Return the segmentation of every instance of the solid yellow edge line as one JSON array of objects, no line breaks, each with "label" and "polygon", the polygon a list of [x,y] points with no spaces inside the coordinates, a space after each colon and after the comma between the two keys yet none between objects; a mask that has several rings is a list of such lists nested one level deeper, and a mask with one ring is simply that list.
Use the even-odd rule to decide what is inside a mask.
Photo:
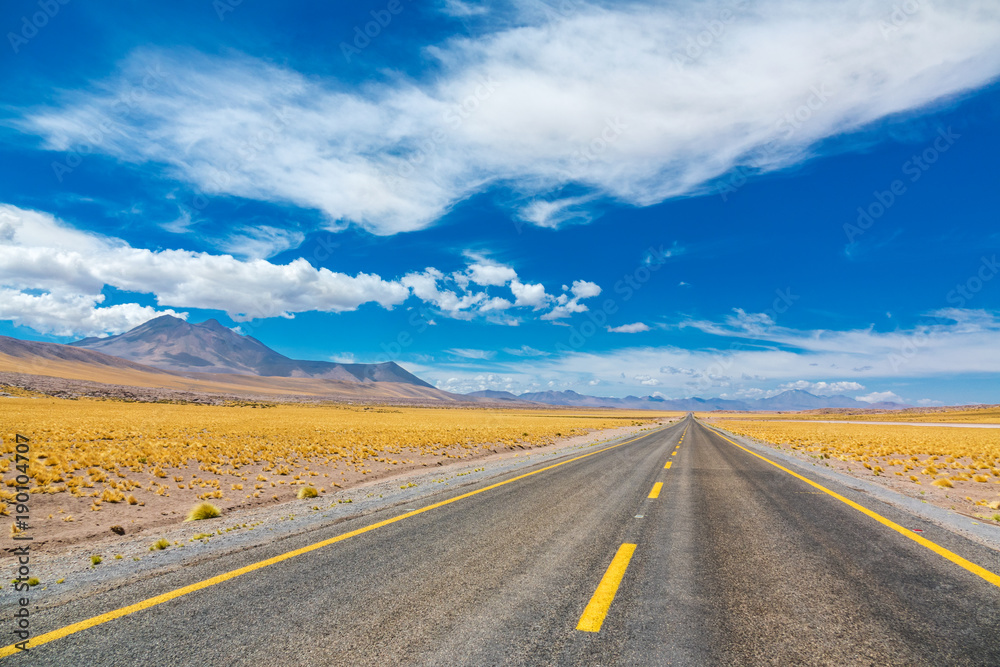
[{"label": "solid yellow edge line", "polygon": [[[330,545],[458,501],[526,478],[636,441],[653,434],[648,433],[617,444],[564,461],[473,491],[388,519],[264,560],[210,578],[142,601],[119,609],[96,616],[32,638],[26,644],[27,648],[34,648],[67,636],[163,603],[257,570]],[[0,659],[20,652],[15,644],[0,648]]]},{"label": "solid yellow edge line", "polygon": [[658,482],[654,484],[648,496],[649,499],[656,499],[659,495],[662,488],[663,484],[662,482]]},{"label": "solid yellow edge line", "polygon": [[713,431],[717,435],[737,447],[797,478],[859,511],[873,519],[934,552],[955,564],[980,577],[993,585],[1000,587],[1000,576],[954,553],[903,527],[871,510],[803,476],[794,472],[739,444],[717,431]]},{"label": "solid yellow edge line", "polygon": [[602,624],[615,597],[631,558],[636,548],[635,544],[626,544],[621,545],[579,620],[576,630],[588,632],[596,632],[600,631]]}]

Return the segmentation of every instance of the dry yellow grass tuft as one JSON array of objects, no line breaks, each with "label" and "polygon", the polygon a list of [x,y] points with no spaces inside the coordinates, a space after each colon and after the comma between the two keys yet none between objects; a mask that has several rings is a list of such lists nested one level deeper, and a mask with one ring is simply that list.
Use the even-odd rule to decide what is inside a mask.
[{"label": "dry yellow grass tuft", "polygon": [[319,494],[316,489],[310,486],[305,486],[300,489],[297,494],[298,499],[316,498]]},{"label": "dry yellow grass tuft", "polygon": [[[592,430],[647,424],[668,415],[664,413],[595,411],[372,407],[288,404],[250,411],[246,407],[131,403],[85,399],[70,401],[43,397],[3,398],[4,418],[0,455],[13,453],[15,432],[26,433],[36,442],[28,468],[33,493],[67,493],[79,498],[92,497],[110,503],[143,504],[143,493],[169,497],[172,487],[199,488],[201,498],[222,498],[218,478],[208,482],[178,469],[194,467],[218,477],[230,476],[230,490],[242,490],[246,478],[239,469],[259,465],[274,477],[304,482],[309,464],[341,466],[359,473],[370,472],[372,460],[395,465],[415,455],[457,458],[482,452],[549,444],[558,437],[583,434]],[[8,486],[12,485],[10,462],[0,458],[0,469]],[[255,472],[257,481],[267,483],[269,477]]]},{"label": "dry yellow grass tuft", "polygon": [[203,502],[193,508],[187,516],[186,521],[193,521],[221,517],[221,511],[215,506],[210,503]]}]

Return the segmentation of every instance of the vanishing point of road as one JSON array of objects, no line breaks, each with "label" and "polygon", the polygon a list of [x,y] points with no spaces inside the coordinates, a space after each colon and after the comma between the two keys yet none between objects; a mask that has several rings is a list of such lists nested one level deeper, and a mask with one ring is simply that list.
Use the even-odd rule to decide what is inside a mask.
[{"label": "vanishing point of road", "polygon": [[691,418],[615,445],[596,447],[508,475],[425,498],[422,503],[387,509],[281,541],[201,563],[35,614],[32,631],[41,644],[1,659],[10,665],[564,665],[830,664],[835,665],[1000,665],[1000,553],[862,493],[765,459]]}]

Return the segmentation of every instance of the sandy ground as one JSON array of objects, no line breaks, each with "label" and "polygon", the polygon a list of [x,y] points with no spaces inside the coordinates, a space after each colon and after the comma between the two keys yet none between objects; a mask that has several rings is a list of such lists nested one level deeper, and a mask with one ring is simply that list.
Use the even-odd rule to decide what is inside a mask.
[{"label": "sandy ground", "polygon": [[[474,449],[456,447],[425,455],[413,450],[366,460],[359,466],[343,461],[328,463],[321,461],[229,466],[214,471],[192,460],[185,466],[166,469],[161,479],[148,472],[138,473],[125,470],[116,475],[105,473],[86,490],[87,497],[76,497],[67,492],[52,494],[32,494],[30,500],[30,527],[35,551],[47,551],[50,547],[96,541],[113,534],[112,527],[124,531],[125,535],[148,534],[183,521],[190,509],[201,502],[211,502],[226,515],[297,500],[299,490],[307,486],[317,489],[321,497],[383,479],[394,478],[459,462],[467,463],[492,458],[514,458],[528,451],[542,452],[576,445],[594,438],[602,439],[642,427],[620,429],[562,439],[551,445],[533,448],[526,445],[511,449],[486,443]],[[100,499],[108,480],[119,483],[120,499],[115,502]],[[134,496],[137,504],[129,504],[128,496]]]},{"label": "sandy ground", "polygon": [[912,422],[890,421],[832,420],[756,420],[761,421],[777,423],[839,423],[869,425],[889,425],[912,426],[928,426],[962,428],[1000,428],[1000,423],[976,423],[954,422]]},{"label": "sandy ground", "polygon": [[[288,482],[271,486],[269,481],[260,499],[245,499],[246,491],[253,488],[256,468],[243,468],[251,482],[232,500],[211,500],[224,511],[221,518],[190,522],[182,521],[203,488],[170,491],[170,497],[148,495],[145,506],[103,503],[100,512],[89,511],[90,499],[74,498],[65,493],[52,496],[32,496],[32,518],[49,511],[54,518],[34,522],[30,573],[42,581],[33,591],[46,591],[39,598],[43,606],[126,583],[131,578],[141,578],[184,565],[192,559],[212,558],[391,506],[420,507],[421,499],[450,486],[463,485],[510,472],[535,463],[621,439],[657,427],[659,423],[604,430],[567,438],[546,446],[500,451],[485,445],[475,455],[460,457],[454,453],[423,458],[415,456],[397,465],[385,463],[370,466],[371,473],[364,475],[333,467],[308,470],[316,475],[294,480],[290,474],[283,481],[265,472],[269,479]],[[14,572],[15,564],[11,549],[21,544],[8,539],[0,559],[0,572]],[[323,489],[318,498],[297,500],[298,480]],[[0,592],[0,606],[9,601],[11,586]],[[171,546],[157,551],[150,547],[162,538]],[[110,531],[113,525],[125,527],[123,537]],[[62,518],[75,513],[81,519],[68,522]],[[91,556],[100,556],[101,564],[92,565]],[[80,501],[81,507],[70,507],[71,501]],[[190,478],[195,471],[186,471],[183,477]]]},{"label": "sandy ground", "polygon": [[[970,480],[951,480],[953,488],[946,488],[930,485],[933,477],[921,473],[929,464],[940,470],[938,474],[967,472],[972,460],[967,457],[956,458],[947,464],[948,457],[918,456],[916,461],[911,460],[911,455],[892,455],[870,460],[871,469],[865,468],[862,462],[842,461],[834,457],[825,457],[815,452],[805,452],[754,438],[742,436],[746,440],[753,442],[765,448],[776,449],[800,460],[812,463],[819,461],[833,470],[874,483],[909,497],[983,521],[1000,524],[1000,479],[987,470],[982,471],[988,479],[984,483]],[[725,421],[704,420],[706,424],[725,430]],[[904,465],[891,465],[890,461],[901,460]],[[904,470],[905,464],[916,465],[912,470]],[[875,467],[883,468],[876,475]],[[916,477],[917,481],[912,481],[911,476]]]}]

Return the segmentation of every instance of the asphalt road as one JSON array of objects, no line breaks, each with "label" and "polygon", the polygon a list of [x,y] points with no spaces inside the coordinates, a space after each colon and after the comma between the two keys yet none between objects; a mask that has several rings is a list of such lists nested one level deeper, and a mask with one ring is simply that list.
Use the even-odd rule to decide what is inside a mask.
[{"label": "asphalt road", "polygon": [[[835,498],[744,451],[690,418],[621,446],[560,465],[61,638],[2,661],[12,665],[453,665],[546,664],[599,665],[733,664],[1000,665],[1000,588]],[[32,629],[38,635],[405,512],[397,507],[288,540],[188,568],[34,615]],[[995,573],[1000,572],[1000,554],[854,491],[823,480],[823,485],[961,556]],[[598,589],[615,592],[616,579],[608,569],[623,545],[635,545],[611,604],[587,606]],[[585,611],[597,609],[600,631],[577,630]],[[500,479],[425,499],[425,506],[478,489]],[[657,498],[648,498],[656,483],[662,484]]]}]

